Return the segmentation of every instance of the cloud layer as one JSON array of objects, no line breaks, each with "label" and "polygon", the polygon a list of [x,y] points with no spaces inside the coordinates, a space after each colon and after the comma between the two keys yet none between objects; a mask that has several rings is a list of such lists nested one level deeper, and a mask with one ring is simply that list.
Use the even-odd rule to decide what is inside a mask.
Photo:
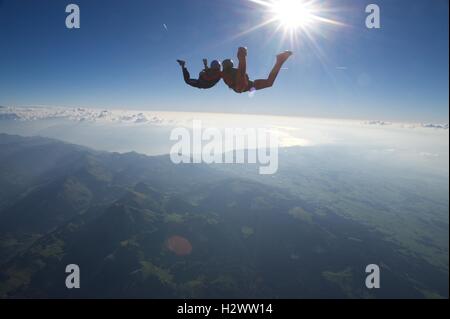
[{"label": "cloud layer", "polygon": [[85,121],[89,122],[110,123],[123,123],[128,124],[133,123],[137,124],[146,123],[157,125],[170,123],[161,118],[157,113],[125,110],[111,110],[88,108],[73,108],[51,107],[29,107],[25,108],[15,107],[2,107],[0,110],[0,120],[19,120],[24,121],[47,120],[59,119],[64,120],[69,120],[77,122],[81,122]]},{"label": "cloud layer", "polygon": [[134,151],[150,155],[169,154],[175,141],[169,140],[174,127],[184,127],[191,130],[194,119],[200,121],[203,129],[216,128],[222,131],[228,128],[255,128],[277,133],[280,147],[304,147],[335,146],[354,152],[362,151],[366,157],[376,158],[381,162],[389,160],[400,163],[413,162],[418,165],[428,165],[431,169],[448,170],[449,138],[448,124],[418,123],[398,123],[374,120],[370,121],[344,120],[238,114],[142,111],[107,109],[48,107],[0,107],[0,133],[24,135],[38,135],[57,139],[106,151],[125,152]]},{"label": "cloud layer", "polygon": [[[195,117],[203,119],[211,118],[211,114],[203,113],[166,112],[150,111],[138,111],[130,110],[108,109],[82,108],[46,107],[10,107],[0,106],[0,120],[14,120],[25,121],[48,120],[53,120],[57,119],[78,122],[105,123],[134,124],[169,125],[169,126],[189,123]],[[377,120],[362,121],[360,124],[364,126],[394,126],[400,128],[424,128],[449,130],[449,123],[396,123]]]}]

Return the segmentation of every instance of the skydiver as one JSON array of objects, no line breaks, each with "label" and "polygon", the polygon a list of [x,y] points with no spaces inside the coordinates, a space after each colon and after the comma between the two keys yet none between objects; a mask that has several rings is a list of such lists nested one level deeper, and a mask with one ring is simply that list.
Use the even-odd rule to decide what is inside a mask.
[{"label": "skydiver", "polygon": [[203,89],[208,89],[214,87],[221,79],[221,63],[216,60],[212,61],[210,67],[208,67],[208,63],[207,59],[203,59],[204,69],[200,73],[198,79],[191,79],[190,74],[186,67],[186,62],[182,60],[177,60],[182,69],[184,81],[189,85],[196,88]]},{"label": "skydiver", "polygon": [[223,79],[230,89],[232,89],[237,93],[241,93],[254,90],[260,90],[272,87],[283,65],[293,53],[290,51],[286,51],[277,55],[277,61],[267,79],[260,79],[253,81],[250,80],[246,71],[247,57],[247,48],[243,47],[239,47],[237,56],[239,61],[239,67],[234,69],[234,63],[231,59],[227,59],[222,62],[223,69],[222,74]]}]

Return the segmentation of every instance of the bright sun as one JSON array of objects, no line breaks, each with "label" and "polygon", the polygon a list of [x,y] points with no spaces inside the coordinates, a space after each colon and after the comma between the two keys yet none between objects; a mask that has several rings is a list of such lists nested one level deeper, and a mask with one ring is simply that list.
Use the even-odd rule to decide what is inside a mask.
[{"label": "bright sun", "polygon": [[283,34],[280,42],[284,42],[287,38],[291,41],[291,45],[294,46],[304,40],[310,41],[316,46],[314,36],[318,34],[322,36],[328,31],[323,25],[345,26],[345,24],[333,19],[337,9],[330,7],[328,2],[317,0],[247,0],[254,4],[254,8],[261,12],[264,19],[258,24],[240,33],[234,37],[239,37],[267,26],[275,24],[274,34],[281,30]]},{"label": "bright sun", "polygon": [[296,30],[300,28],[305,28],[311,26],[314,22],[314,9],[311,3],[305,1],[299,0],[275,0],[270,3],[270,11],[272,11],[274,15],[274,19],[280,23],[285,29],[290,30]]}]

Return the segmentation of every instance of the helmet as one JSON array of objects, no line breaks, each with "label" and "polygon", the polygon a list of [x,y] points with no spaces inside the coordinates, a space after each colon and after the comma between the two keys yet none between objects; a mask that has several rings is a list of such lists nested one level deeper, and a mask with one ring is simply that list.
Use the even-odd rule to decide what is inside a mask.
[{"label": "helmet", "polygon": [[234,63],[231,59],[227,59],[222,62],[223,67],[223,71],[224,70],[230,69],[234,67]]},{"label": "helmet", "polygon": [[217,60],[215,60],[211,62],[211,64],[210,68],[214,70],[218,70],[220,71],[222,66],[220,62]]}]

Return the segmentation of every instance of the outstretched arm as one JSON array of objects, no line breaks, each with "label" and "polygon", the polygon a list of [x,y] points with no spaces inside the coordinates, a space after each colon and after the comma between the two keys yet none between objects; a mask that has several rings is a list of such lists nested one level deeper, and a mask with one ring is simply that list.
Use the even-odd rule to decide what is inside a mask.
[{"label": "outstretched arm", "polygon": [[245,77],[247,72],[246,71],[247,63],[246,58],[247,60],[247,48],[243,47],[241,47],[238,49],[238,53],[237,55],[239,62],[239,64],[238,69],[241,76]]},{"label": "outstretched arm", "polygon": [[247,66],[247,48],[241,47],[240,47],[238,51],[237,58],[238,56],[239,63],[236,75],[235,83],[235,87],[234,90],[239,93],[244,92],[247,90],[249,84],[246,70]]},{"label": "outstretched arm", "polygon": [[203,59],[204,69],[207,70],[208,68],[208,61],[205,57],[205,59]]}]

